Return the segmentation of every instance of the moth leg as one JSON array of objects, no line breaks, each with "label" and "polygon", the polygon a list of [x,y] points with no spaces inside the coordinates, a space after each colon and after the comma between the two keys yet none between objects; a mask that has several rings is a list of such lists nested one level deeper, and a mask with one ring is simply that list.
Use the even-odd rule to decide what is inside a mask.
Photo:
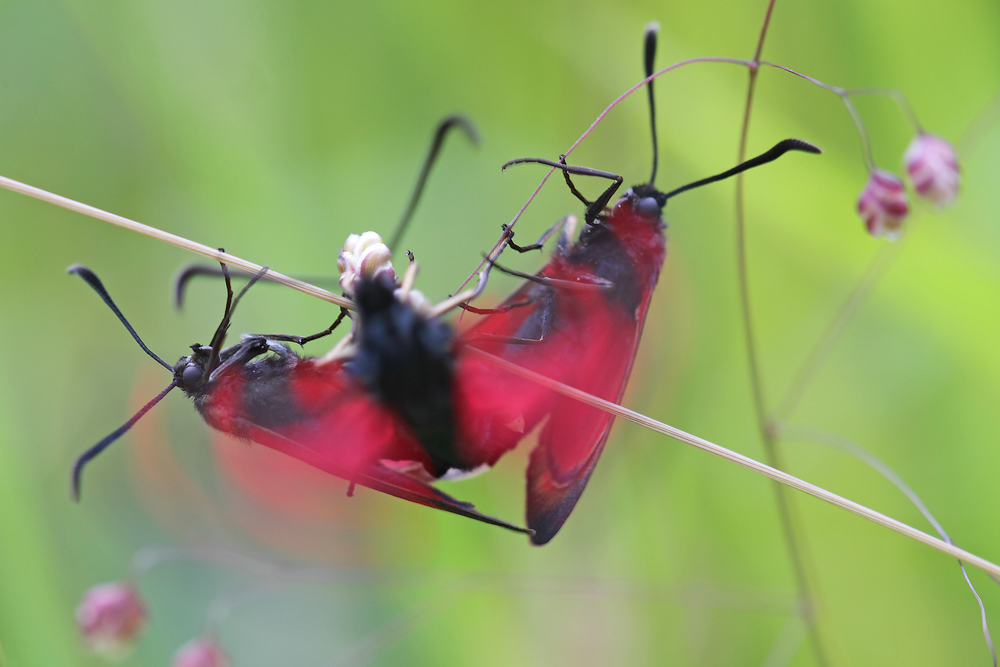
[{"label": "moth leg", "polygon": [[611,289],[615,286],[611,281],[589,274],[580,274],[577,280],[572,281],[545,277],[526,273],[505,267],[494,261],[490,261],[492,267],[504,273],[554,288],[576,290],[606,290]]},{"label": "moth leg", "polygon": [[333,323],[329,327],[318,333],[307,336],[302,336],[283,334],[253,334],[254,337],[259,337],[274,341],[291,342],[300,345],[331,335],[334,331],[348,315],[348,311],[341,306],[339,315]]},{"label": "moth leg", "polygon": [[[572,180],[568,170],[564,170],[563,173],[564,179],[571,193],[589,209],[592,204],[576,187]],[[566,155],[560,155],[558,160],[560,164],[566,165]]]},{"label": "moth leg", "polygon": [[602,218],[604,210],[617,190],[621,185],[623,180],[621,176],[609,172],[588,174],[584,172],[574,172],[586,175],[598,175],[614,181],[594,202],[589,202],[575,186],[570,177],[572,167],[566,164],[565,155],[561,155],[559,159],[562,168],[565,181],[572,194],[578,198],[587,208],[585,218],[586,224],[591,225],[598,219]]},{"label": "moth leg", "polygon": [[497,343],[509,345],[532,345],[540,343],[544,341],[544,336],[537,338],[524,338],[512,336],[506,336],[495,334],[471,334],[466,337],[466,342]]},{"label": "moth leg", "polygon": [[536,243],[524,246],[520,246],[514,243],[514,231],[510,229],[507,224],[502,225],[502,229],[507,235],[507,243],[509,247],[519,253],[525,253],[536,249],[540,250],[552,235],[561,231],[560,238],[558,244],[560,249],[563,248],[565,238],[573,236],[577,222],[577,218],[572,214],[568,214],[558,221],[541,235]]},{"label": "moth leg", "polygon": [[[204,276],[219,278],[223,277],[223,271],[217,266],[198,264],[190,264],[181,268],[174,279],[174,304],[177,309],[182,309],[188,283],[194,278]],[[334,287],[339,286],[338,279],[327,276],[297,276],[296,279],[321,287]],[[237,269],[232,269],[228,271],[233,278],[253,279],[254,274]],[[271,278],[265,276],[260,279],[265,282],[273,282]]]},{"label": "moth leg", "polygon": [[[585,217],[586,224],[592,225],[603,216],[603,212],[623,181],[623,177],[614,173],[576,165],[568,165],[565,161],[565,154],[556,162],[542,158],[520,158],[509,161],[502,166],[503,171],[511,165],[525,163],[537,163],[562,170],[571,193],[587,206]],[[611,185],[593,202],[589,202],[575,186],[569,176],[571,174],[600,177],[613,181]]]},{"label": "moth leg", "polygon": [[531,305],[535,303],[535,299],[526,299],[524,300],[515,302],[495,308],[477,308],[465,303],[459,304],[459,307],[474,314],[483,315],[501,314],[509,312],[517,308]]},{"label": "moth leg", "polygon": [[232,365],[242,365],[259,356],[269,351],[274,351],[266,338],[259,336],[249,336],[236,345],[229,348],[220,357],[221,362],[211,373],[209,377],[209,383],[214,381]]},{"label": "moth leg", "polygon": [[508,336],[499,334],[479,333],[466,334],[465,338],[466,342],[477,342],[498,343],[512,345],[531,345],[543,342],[553,328],[553,300],[550,296],[531,301],[545,301],[531,314],[518,331],[519,335]]}]

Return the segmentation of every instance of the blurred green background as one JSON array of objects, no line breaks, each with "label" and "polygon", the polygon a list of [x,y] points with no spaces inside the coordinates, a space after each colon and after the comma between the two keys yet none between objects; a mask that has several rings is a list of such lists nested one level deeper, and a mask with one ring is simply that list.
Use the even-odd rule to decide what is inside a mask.
[{"label": "blurred green background", "polygon": [[[0,415],[0,660],[12,666],[103,664],[83,651],[72,624],[75,605],[87,586],[121,577],[134,551],[152,545],[216,545],[272,561],[324,568],[337,582],[298,583],[246,601],[224,623],[219,638],[238,665],[662,665],[761,665],[775,644],[795,655],[770,664],[814,665],[791,614],[795,593],[769,481],[627,423],[618,425],[586,493],[559,537],[545,548],[531,548],[522,537],[369,492],[347,500],[342,484],[310,478],[309,497],[269,505],[219,472],[207,428],[179,395],[172,397],[88,470],[83,503],[68,500],[72,458],[116,427],[167,381],[88,288],[63,270],[77,261],[95,269],[150,347],[171,361],[211,335],[223,306],[221,285],[196,281],[183,314],[170,306],[171,277],[192,255],[14,193],[0,192]],[[452,137],[405,243],[423,265],[418,286],[436,300],[455,290],[543,174],[530,165],[501,174],[500,163],[523,155],[559,156],[617,94],[641,79],[641,34],[648,20],[662,23],[660,65],[699,55],[751,56],[766,4],[763,0],[469,3],[17,0],[0,3],[0,173],[228,251],[293,275],[335,275],[336,252],[349,232],[390,231],[406,201],[435,122],[458,110],[474,118],[485,140],[478,150]],[[938,215],[916,204],[919,225],[810,388],[792,422],[833,430],[868,447],[911,483],[960,545],[995,561],[1000,560],[1000,417],[1000,131],[985,122],[963,146],[964,192],[957,205]],[[766,70],[760,78],[749,151],[795,135],[823,146],[825,156],[790,156],[747,177],[750,272],[766,390],[773,402],[884,242],[867,237],[852,208],[866,178],[853,125],[836,97],[782,73]],[[668,205],[669,252],[626,405],[756,458],[764,457],[753,419],[737,299],[732,183],[687,194]],[[778,2],[764,56],[839,86],[895,86],[906,92],[928,130],[958,141],[1000,89],[1000,6],[993,0],[928,1]],[[820,590],[821,630],[834,664],[987,665],[977,607],[953,560],[814,500],[796,497]],[[729,167],[735,158],[747,73],[728,65],[698,65],[660,79],[661,185],[665,189]],[[153,620],[127,665],[166,665],[175,648],[198,633],[206,608],[220,595],[254,586],[254,579],[224,567],[187,562],[161,565],[141,580]],[[785,446],[791,472],[926,530],[920,515],[886,481],[840,452],[809,445]],[[644,100],[637,95],[618,108],[574,155],[574,162],[622,173],[627,183],[647,178],[650,155]],[[326,304],[273,285],[254,289],[241,307],[233,331],[313,332],[327,325],[335,311]],[[446,488],[496,517],[522,516],[525,446],[490,473]],[[896,171],[911,133],[892,101],[860,98],[879,165]],[[531,238],[579,205],[554,179],[518,225]],[[1000,589],[973,571],[996,631],[1000,632]],[[218,450],[259,457],[261,449],[225,442]],[[516,283],[496,277],[489,299],[498,299]],[[543,260],[531,256],[510,261],[529,271]],[[251,469],[281,464],[263,456]]]}]

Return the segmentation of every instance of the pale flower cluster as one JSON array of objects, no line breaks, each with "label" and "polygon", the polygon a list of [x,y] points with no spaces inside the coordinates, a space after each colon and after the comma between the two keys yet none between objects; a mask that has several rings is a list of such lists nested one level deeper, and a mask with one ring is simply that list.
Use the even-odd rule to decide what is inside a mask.
[{"label": "pale flower cluster", "polygon": [[369,231],[359,235],[353,233],[349,236],[339,254],[338,267],[341,273],[340,280],[341,287],[347,296],[353,298],[358,282],[363,279],[372,279],[382,276],[389,278],[394,285],[398,279],[391,262],[392,253],[377,232]]}]

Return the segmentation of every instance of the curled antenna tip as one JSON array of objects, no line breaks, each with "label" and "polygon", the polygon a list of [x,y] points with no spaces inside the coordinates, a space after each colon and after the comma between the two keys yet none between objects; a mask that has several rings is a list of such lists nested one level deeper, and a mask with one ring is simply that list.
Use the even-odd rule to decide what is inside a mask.
[{"label": "curled antenna tip", "polygon": [[462,114],[454,114],[443,121],[439,127],[440,132],[446,131],[451,127],[457,125],[461,127],[470,141],[476,146],[480,146],[482,142],[481,137],[475,125],[469,118]]},{"label": "curled antenna tip", "polygon": [[782,141],[775,145],[771,150],[785,152],[795,150],[815,154],[823,154],[822,149],[811,143],[800,139],[790,138]]},{"label": "curled antenna tip", "polygon": [[815,145],[805,141],[801,140],[797,140],[800,144],[803,151],[815,154],[822,154],[823,150],[819,147]]}]

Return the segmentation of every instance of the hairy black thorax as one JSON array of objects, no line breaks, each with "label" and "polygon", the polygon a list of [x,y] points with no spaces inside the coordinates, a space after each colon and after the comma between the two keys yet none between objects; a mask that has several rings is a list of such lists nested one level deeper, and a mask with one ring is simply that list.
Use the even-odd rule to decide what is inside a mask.
[{"label": "hairy black thorax", "polygon": [[453,331],[449,325],[437,319],[424,316],[412,306],[397,299],[394,293],[395,287],[388,279],[362,280],[355,293],[360,324],[358,332],[357,351],[349,367],[375,397],[399,415],[410,426],[428,454],[435,468],[434,473],[441,476],[451,468],[462,468],[455,442],[454,413],[452,394],[454,366],[452,354]]}]

